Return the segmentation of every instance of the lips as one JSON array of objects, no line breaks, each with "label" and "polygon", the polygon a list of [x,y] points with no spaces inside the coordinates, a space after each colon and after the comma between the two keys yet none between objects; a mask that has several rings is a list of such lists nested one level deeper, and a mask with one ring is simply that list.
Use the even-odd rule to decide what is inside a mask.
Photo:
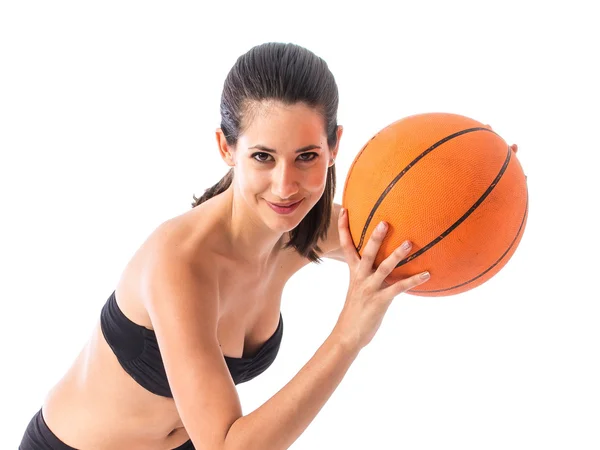
[{"label": "lips", "polygon": [[296,210],[297,208],[303,200],[302,198],[301,200],[291,203],[272,203],[265,200],[269,207],[273,210],[279,214],[289,214]]},{"label": "lips", "polygon": [[284,203],[278,203],[268,202],[275,206],[282,207],[289,207],[299,202],[300,200],[299,201],[290,203],[282,204]]}]

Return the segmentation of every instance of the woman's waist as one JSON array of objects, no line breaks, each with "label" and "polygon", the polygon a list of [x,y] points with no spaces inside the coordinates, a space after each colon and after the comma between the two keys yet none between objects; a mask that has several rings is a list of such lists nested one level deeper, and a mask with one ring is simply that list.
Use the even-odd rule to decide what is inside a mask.
[{"label": "woman's waist", "polygon": [[67,373],[52,389],[45,399],[43,408],[44,416],[51,430],[60,437],[60,433],[71,436],[72,440],[97,436],[101,439],[116,439],[124,442],[146,442],[146,448],[161,448],[165,441],[181,440],[186,441],[187,437],[173,399],[156,395],[141,386],[123,370],[97,326],[91,338]]},{"label": "woman's waist", "polygon": [[137,403],[135,397],[105,397],[101,399],[97,393],[90,393],[69,387],[67,383],[61,382],[49,393],[43,404],[42,411],[45,422],[53,433],[66,444],[76,448],[127,448],[132,450],[139,449],[173,449],[189,439],[177,414],[159,404],[152,405],[148,402]]}]

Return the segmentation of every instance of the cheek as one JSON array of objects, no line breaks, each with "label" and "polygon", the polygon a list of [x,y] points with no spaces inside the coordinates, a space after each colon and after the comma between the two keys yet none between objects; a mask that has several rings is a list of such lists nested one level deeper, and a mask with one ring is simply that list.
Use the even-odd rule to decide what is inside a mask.
[{"label": "cheek", "polygon": [[268,173],[263,171],[254,170],[250,167],[244,167],[239,164],[236,176],[238,179],[238,184],[243,192],[262,192],[269,186],[269,180]]},{"label": "cheek", "polygon": [[325,187],[327,179],[327,169],[320,168],[319,170],[314,170],[307,173],[304,184],[306,189],[316,193],[322,193]]}]

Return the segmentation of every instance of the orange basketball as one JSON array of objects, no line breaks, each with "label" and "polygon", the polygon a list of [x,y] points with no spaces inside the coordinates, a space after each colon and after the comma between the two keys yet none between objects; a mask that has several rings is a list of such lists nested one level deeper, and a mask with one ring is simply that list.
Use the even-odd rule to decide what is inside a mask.
[{"label": "orange basketball", "polygon": [[375,226],[385,220],[390,226],[376,258],[376,266],[406,239],[413,243],[411,253],[399,263],[391,275],[392,279],[401,279],[428,269],[431,275],[430,280],[407,293],[424,296],[446,296],[464,292],[482,284],[499,272],[513,255],[524,232],[528,211],[528,195],[525,175],[513,149],[488,126],[464,116],[445,113],[426,113],[404,118],[389,125],[369,140],[353,161],[345,183],[342,202],[348,213],[350,233],[360,255]]}]

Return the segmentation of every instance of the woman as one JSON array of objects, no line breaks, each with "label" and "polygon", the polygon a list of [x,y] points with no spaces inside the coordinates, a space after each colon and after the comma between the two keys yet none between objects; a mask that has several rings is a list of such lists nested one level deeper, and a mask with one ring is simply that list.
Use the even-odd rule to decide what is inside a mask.
[{"label": "woman", "polygon": [[[393,297],[426,281],[419,274],[389,285],[384,280],[410,247],[400,248],[374,270],[373,259],[385,234],[385,227],[373,233],[360,260],[349,234],[347,217],[333,201],[335,186],[334,164],[343,130],[337,123],[338,93],[336,83],[325,62],[308,50],[292,44],[269,43],[253,48],[239,58],[225,80],[221,103],[222,123],[216,134],[220,155],[231,169],[221,181],[193,203],[193,209],[158,226],[131,259],[101,313],[91,338],[63,378],[54,386],[26,430],[20,449],[126,449],[131,450],[200,449],[286,449],[297,439],[331,395],[362,348],[372,340]],[[351,267],[350,282],[345,304],[333,331],[311,359],[287,385],[255,411],[243,416],[235,385],[253,378],[268,368],[277,355],[283,329],[279,300],[285,283],[298,269],[325,256],[344,261]]]}]

